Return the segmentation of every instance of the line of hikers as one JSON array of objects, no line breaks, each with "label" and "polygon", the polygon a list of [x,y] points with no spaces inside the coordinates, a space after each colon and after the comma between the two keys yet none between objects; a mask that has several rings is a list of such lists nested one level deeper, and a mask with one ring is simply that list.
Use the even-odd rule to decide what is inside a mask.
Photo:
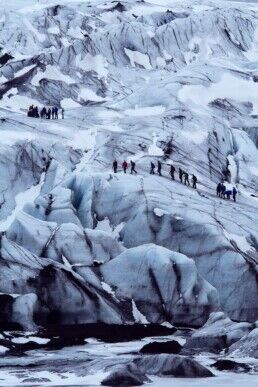
[{"label": "line of hikers", "polygon": [[231,194],[235,203],[236,201],[236,199],[237,191],[235,187],[236,186],[231,187],[227,187],[224,183],[218,183],[216,191],[218,197],[229,200],[231,199]]},{"label": "line of hikers", "polygon": [[[55,107],[43,107],[39,112],[39,110],[38,106],[31,105],[28,110],[27,115],[29,117],[47,119],[58,119],[59,117],[59,111],[58,107],[54,106]],[[60,108],[61,112],[62,119],[64,119],[64,108]]]},{"label": "line of hikers", "polygon": [[[183,171],[180,167],[178,171],[180,182],[185,184],[186,185],[190,186],[189,178],[189,174],[185,171]],[[170,165],[170,170],[169,172],[172,180],[175,180],[175,174],[176,170],[173,164]],[[133,173],[137,174],[135,167],[136,166],[135,162],[131,160],[130,163],[130,173],[133,174]],[[158,159],[157,166],[157,172],[161,177],[162,175],[162,164]],[[192,187],[197,190],[197,178],[193,173],[192,178]],[[122,168],[125,174],[127,171],[129,167],[129,165],[125,159],[122,164]],[[155,174],[155,170],[156,168],[155,164],[151,161],[150,168],[150,174],[153,175]],[[114,173],[117,173],[118,168],[118,164],[117,160],[114,160],[113,165],[113,169]]]},{"label": "line of hikers", "polygon": [[[217,191],[217,196],[224,199],[231,200],[231,194],[235,203],[236,201],[237,191],[235,186],[231,186],[226,182],[224,183],[218,183],[216,191]],[[133,173],[137,174],[136,168],[136,163],[131,160],[129,164],[125,159],[122,164],[122,168],[125,174],[130,167],[130,173],[133,174]],[[190,186],[189,175],[187,172],[179,168],[178,173],[180,182],[186,185]],[[175,174],[176,170],[173,164],[171,164],[169,173],[172,180],[175,180]],[[157,172],[159,176],[162,176],[162,163],[158,159],[157,166]],[[197,178],[193,173],[192,178],[192,187],[197,190]],[[152,161],[150,164],[150,174],[155,175],[156,166]],[[113,160],[113,170],[116,174],[118,170],[118,164],[117,160]]]}]

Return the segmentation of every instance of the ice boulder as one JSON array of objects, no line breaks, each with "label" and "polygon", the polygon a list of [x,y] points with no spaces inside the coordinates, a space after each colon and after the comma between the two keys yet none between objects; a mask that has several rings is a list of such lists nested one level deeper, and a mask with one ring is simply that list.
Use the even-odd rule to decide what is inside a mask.
[{"label": "ice boulder", "polygon": [[258,358],[258,327],[254,329],[248,334],[242,337],[240,340],[230,346],[229,350],[229,354],[232,356],[237,357],[251,357]]},{"label": "ice boulder", "polygon": [[171,341],[161,342],[154,341],[147,344],[146,344],[141,348],[140,353],[145,354],[157,354],[162,353],[173,354],[177,354],[181,352],[182,347],[178,341],[174,340]]},{"label": "ice boulder", "polygon": [[36,309],[37,297],[34,293],[21,295],[17,294],[1,293],[0,296],[1,307],[0,316],[0,324],[3,328],[10,327],[31,330],[35,329],[36,326],[33,320],[33,316]]},{"label": "ice boulder", "polygon": [[9,296],[5,297],[6,305],[2,320],[7,321],[14,322],[27,327],[32,324],[32,320],[39,325],[60,324],[75,324],[94,323],[101,322],[109,324],[122,324],[129,320],[126,317],[118,302],[107,292],[103,289],[98,289],[88,283],[71,269],[71,268],[47,258],[43,258],[39,257],[13,242],[8,240],[6,237],[2,237],[1,244],[0,277],[0,292],[18,295],[21,297],[14,300]]},{"label": "ice boulder", "polygon": [[12,317],[13,322],[16,322],[20,324],[24,329],[28,330],[32,330],[36,328],[36,325],[34,321],[34,313],[36,309],[37,305],[37,298],[36,294],[32,293],[28,294],[22,295],[16,298],[13,304]]},{"label": "ice boulder", "polygon": [[193,378],[198,377],[210,377],[214,376],[211,371],[196,361],[195,360],[178,355],[162,354],[157,355],[146,355],[135,359],[135,363],[141,371],[147,374],[151,375],[168,376]]},{"label": "ice boulder", "polygon": [[249,333],[252,328],[252,324],[246,323],[244,322],[238,323],[231,321],[222,311],[217,313],[212,313],[209,319],[203,327],[192,335],[187,341],[182,351],[183,354],[190,354],[204,352],[219,353],[224,349],[228,347],[239,340],[244,336]]},{"label": "ice boulder", "polygon": [[200,326],[204,324],[212,311],[216,311],[219,307],[218,295],[216,290],[198,274],[194,261],[179,253],[172,252],[165,248],[152,244],[148,244],[127,250],[111,261],[101,266],[100,271],[104,281],[110,285],[115,291],[116,298],[132,304],[133,313],[135,317],[141,317],[142,322],[161,323],[165,321],[175,324],[182,324],[190,326]]},{"label": "ice boulder", "polygon": [[150,382],[149,378],[138,369],[135,364],[129,364],[131,363],[128,364],[115,367],[112,371],[101,383],[101,385],[106,386],[121,386],[119,387],[128,386],[140,386],[144,384],[146,382]]},{"label": "ice boulder", "polygon": [[95,262],[102,263],[112,259],[124,251],[124,247],[113,237],[104,231],[87,229],[84,230],[74,223],[66,223],[59,225],[57,223],[44,221],[33,217],[25,212],[20,212],[6,234],[9,239],[27,249],[31,252],[39,256],[45,257],[61,263],[65,262],[71,265],[81,265],[90,266]]}]

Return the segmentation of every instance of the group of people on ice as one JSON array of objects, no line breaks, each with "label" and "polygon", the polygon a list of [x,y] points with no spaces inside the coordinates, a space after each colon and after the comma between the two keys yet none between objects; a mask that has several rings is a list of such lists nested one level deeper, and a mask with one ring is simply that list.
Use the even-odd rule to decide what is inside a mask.
[{"label": "group of people on ice", "polygon": [[[186,185],[190,186],[189,176],[188,172],[185,171],[180,168],[179,167],[178,173],[180,182]],[[169,173],[172,180],[175,180],[175,174],[176,170],[174,165],[172,164],[171,163]],[[157,173],[160,175],[158,176],[162,176],[162,164],[159,159],[157,163]],[[197,178],[193,173],[192,178],[192,187],[195,189],[197,189]],[[150,168],[150,174],[154,176],[155,172],[156,167],[154,163],[152,162],[151,161]]]},{"label": "group of people on ice", "polygon": [[[131,160],[129,165],[125,159],[122,164],[122,168],[125,174],[130,167],[130,173],[133,174],[133,173],[137,174],[137,172],[135,168],[136,166],[135,162]],[[178,171],[180,182],[185,184],[186,185],[190,186],[189,175],[186,171],[183,171],[180,167]],[[172,180],[175,180],[175,174],[176,170],[173,164],[171,164],[169,173]],[[162,176],[162,164],[160,160],[158,160],[157,165],[157,172],[159,176]],[[197,190],[197,177],[194,175],[192,175],[192,187]],[[150,174],[153,175],[155,174],[156,166],[153,162],[151,162],[150,167]],[[117,173],[118,169],[118,164],[117,160],[114,160],[113,165],[113,169],[114,173]]]},{"label": "group of people on ice", "polygon": [[[137,172],[135,168],[136,165],[134,161],[131,160],[130,163],[130,173],[133,174],[133,173],[137,174]],[[126,172],[127,174],[127,171],[129,167],[129,165],[125,159],[122,164],[122,168],[125,174]],[[114,173],[117,173],[118,169],[118,164],[117,160],[114,160],[113,165],[113,169]]]},{"label": "group of people on ice", "polygon": [[232,195],[234,202],[236,201],[237,191],[235,186],[233,186],[231,187],[223,183],[218,183],[216,191],[217,192],[217,196],[224,199],[230,200]]},{"label": "group of people on ice", "polygon": [[[219,183],[217,186],[217,196],[221,198],[230,200],[232,195],[234,201],[236,201],[237,191],[235,186],[231,187],[225,183]],[[125,175],[129,169],[131,174],[137,174],[136,168],[136,164],[132,159],[129,164],[125,159],[121,165]],[[179,167],[178,172],[180,182],[186,185],[190,186],[189,176],[188,172],[185,171],[180,168]],[[156,169],[159,176],[162,176],[162,164],[159,159],[157,163],[157,167],[152,161],[150,164],[150,174],[154,176]],[[175,180],[175,174],[176,170],[173,164],[171,163],[169,173],[172,180]],[[192,178],[192,187],[197,190],[197,178],[193,173]],[[117,160],[113,160],[113,169],[114,173],[118,173],[118,164]]]},{"label": "group of people on ice", "polygon": [[[47,119],[58,119],[59,117],[59,111],[58,107],[54,106],[55,107],[43,107],[39,112],[39,110],[38,106],[31,105],[28,110],[27,116],[29,117]],[[63,120],[64,118],[64,110],[65,109],[61,108],[61,114]]]}]

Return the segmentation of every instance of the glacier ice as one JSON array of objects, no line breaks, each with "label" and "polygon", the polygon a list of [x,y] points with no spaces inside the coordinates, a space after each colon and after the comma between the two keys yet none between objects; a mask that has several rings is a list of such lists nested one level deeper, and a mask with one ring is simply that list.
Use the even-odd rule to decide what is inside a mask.
[{"label": "glacier ice", "polygon": [[[208,376],[206,371],[193,364],[185,366],[182,354],[191,355],[206,351],[218,353],[226,350],[230,356],[257,356],[258,283],[257,276],[258,250],[258,171],[257,130],[258,124],[257,73],[258,33],[257,4],[249,2],[213,1],[142,1],[126,0],[121,2],[44,0],[10,0],[5,2],[0,20],[0,231],[0,301],[3,306],[0,312],[0,323],[15,328],[35,330],[41,326],[76,325],[94,323],[118,324],[174,324],[199,329],[188,335],[181,354],[173,359],[163,355],[136,360],[144,375],[153,366],[158,374],[171,370],[172,360],[193,376],[196,369]],[[30,104],[64,107],[66,118],[54,121],[28,118],[25,111]],[[228,185],[238,187],[237,202],[216,198],[216,184],[226,178]],[[178,171],[179,167],[198,177],[197,190],[179,184]],[[119,363],[119,359],[106,360],[107,369],[97,361],[88,366],[100,373]],[[137,176],[122,173],[122,161],[136,161]],[[162,161],[162,177],[149,174],[150,162]],[[176,181],[170,180],[169,169],[172,162],[176,169]],[[118,174],[112,172],[113,159],[118,159]],[[2,341],[0,352],[6,353],[7,341]],[[99,383],[108,376],[100,374]]]}]

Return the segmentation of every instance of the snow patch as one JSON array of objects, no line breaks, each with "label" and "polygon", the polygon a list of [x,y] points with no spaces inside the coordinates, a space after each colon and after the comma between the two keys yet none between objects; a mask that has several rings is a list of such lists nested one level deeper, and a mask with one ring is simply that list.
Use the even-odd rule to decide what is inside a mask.
[{"label": "snow patch", "polygon": [[156,216],[161,217],[166,214],[168,214],[168,212],[163,210],[159,208],[156,208],[152,211],[154,212]]},{"label": "snow patch", "polygon": [[9,349],[1,345],[0,346],[0,354],[2,354],[6,353]]},{"label": "snow patch", "polygon": [[231,176],[231,183],[235,184],[237,181],[237,165],[233,155],[230,155],[227,157],[228,161],[228,168],[230,172]]},{"label": "snow patch", "polygon": [[41,79],[45,79],[56,80],[64,82],[69,85],[75,83],[75,82],[71,77],[67,75],[62,73],[56,66],[48,65],[46,68],[45,72],[39,71],[37,73],[33,78],[31,82],[33,86],[38,86]]},{"label": "snow patch", "polygon": [[77,102],[76,103],[73,99],[69,98],[64,98],[61,102],[61,104],[62,108],[66,109],[70,109],[80,107],[82,106]]},{"label": "snow patch", "polygon": [[163,150],[157,146],[158,137],[157,136],[154,132],[153,134],[153,142],[151,146],[150,146],[148,150],[148,154],[151,156],[163,156],[164,154]]},{"label": "snow patch", "polygon": [[115,291],[112,289],[110,285],[102,281],[101,284],[101,285],[103,289],[104,290],[109,294],[116,299]]},{"label": "snow patch", "polygon": [[136,323],[145,324],[149,324],[148,320],[146,318],[139,310],[136,305],[135,301],[133,299],[132,302],[132,310],[133,316],[135,320]]},{"label": "snow patch", "polygon": [[238,78],[230,74],[223,74],[220,81],[212,84],[208,87],[200,85],[190,85],[184,86],[179,90],[178,95],[181,102],[192,105],[190,104],[194,103],[196,105],[200,105],[204,107],[207,107],[209,103],[219,98],[232,99],[241,102],[253,102],[253,113],[258,115],[258,105],[257,84],[251,80],[241,79],[243,78]]},{"label": "snow patch", "polygon": [[135,67],[136,64],[140,65],[146,69],[148,70],[152,69],[152,65],[151,67],[149,56],[147,54],[143,54],[137,51],[134,51],[126,48],[124,49],[127,56],[129,57],[130,61],[132,67]]},{"label": "snow patch", "polygon": [[247,253],[251,251],[255,252],[255,250],[248,242],[246,238],[246,237],[231,233],[230,233],[225,230],[224,229],[224,233],[226,237],[229,241],[232,240],[236,243],[239,249],[244,252]]},{"label": "snow patch", "polygon": [[153,116],[162,114],[165,110],[165,107],[163,106],[154,106],[150,107],[144,107],[138,108],[140,107],[135,107],[135,109],[128,109],[124,111],[125,114],[129,116],[133,116],[137,117],[144,116]]},{"label": "snow patch", "polygon": [[27,66],[20,70],[15,73],[15,77],[19,77],[30,71],[32,68],[35,68],[35,64],[29,66]]},{"label": "snow patch", "polygon": [[103,56],[99,54],[95,56],[91,56],[88,52],[83,59],[81,54],[76,57],[75,65],[84,71],[93,71],[97,73],[99,79],[104,78],[108,75],[107,64],[107,62]]},{"label": "snow patch", "polygon": [[84,89],[81,89],[79,94],[78,96],[78,100],[82,99],[82,100],[86,101],[90,101],[99,102],[105,101],[105,98],[98,96],[95,92],[90,89],[86,88],[82,88]]},{"label": "snow patch", "polygon": [[53,26],[47,29],[47,31],[48,33],[53,34],[59,34],[59,32],[60,32],[58,27],[57,26]]}]

